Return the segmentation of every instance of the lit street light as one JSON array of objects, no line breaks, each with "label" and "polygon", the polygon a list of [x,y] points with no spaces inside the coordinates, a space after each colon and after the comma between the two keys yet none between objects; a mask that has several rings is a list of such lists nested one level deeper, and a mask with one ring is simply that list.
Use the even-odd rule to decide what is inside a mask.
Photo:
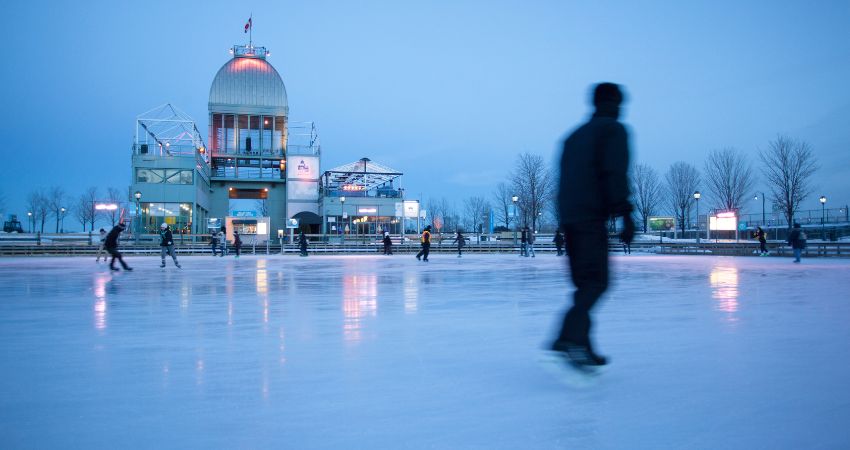
[{"label": "lit street light", "polygon": [[[345,215],[344,204],[346,199],[344,195],[340,197],[341,209],[341,218],[343,221],[346,219]],[[346,228],[349,226],[346,224],[340,224],[343,225],[342,233],[341,235],[342,237],[341,242],[344,243],[345,238]]]},{"label": "lit street light", "polygon": [[[513,204],[513,209],[512,213],[514,222],[515,221],[517,221],[517,204],[519,197],[515,195],[511,197]],[[517,223],[515,223],[514,226],[514,230],[513,245],[517,245]]]},{"label": "lit street light", "polygon": [[28,218],[28,222],[29,232],[32,233],[35,227],[33,216],[33,213],[30,211],[27,212]]},{"label": "lit street light", "polygon": [[819,199],[822,205],[822,240],[826,242],[825,227],[825,204],[827,200],[827,198],[826,197],[822,195]]},{"label": "lit street light", "polygon": [[754,200],[758,200],[760,195],[761,196],[762,204],[762,221],[761,226],[766,226],[765,205],[765,194],[762,192],[758,192],[756,196],[755,195]]},{"label": "lit street light", "polygon": [[696,229],[697,227],[696,241],[699,245],[700,241],[699,218],[699,199],[701,198],[701,194],[699,191],[695,191],[693,195],[694,198],[696,202]]},{"label": "lit street light", "polygon": [[66,212],[66,208],[65,207],[61,207],[60,209],[61,215],[61,219],[60,217],[61,224],[60,233],[64,233],[64,217]]}]

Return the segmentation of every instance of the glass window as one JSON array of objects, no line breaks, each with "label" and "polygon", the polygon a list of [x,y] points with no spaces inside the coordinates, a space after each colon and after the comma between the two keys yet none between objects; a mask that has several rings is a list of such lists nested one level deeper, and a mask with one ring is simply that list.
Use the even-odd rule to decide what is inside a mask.
[{"label": "glass window", "polygon": [[210,119],[211,131],[210,135],[211,137],[211,150],[214,152],[219,152],[222,148],[223,134],[222,123],[222,114],[212,114]]},{"label": "glass window", "polygon": [[164,171],[157,169],[137,169],[136,182],[141,183],[162,183],[163,181]]},{"label": "glass window", "polygon": [[174,169],[165,169],[165,183],[170,184],[180,184],[180,170]]},{"label": "glass window", "polygon": [[223,130],[224,148],[227,153],[231,153],[235,152],[235,140],[234,119],[234,115],[224,115],[223,120],[224,124],[223,126]]},{"label": "glass window", "polygon": [[191,185],[193,184],[193,178],[194,172],[191,170],[183,170],[180,174],[180,184],[184,184]]},{"label": "glass window", "polygon": [[264,154],[270,154],[272,147],[272,133],[274,117],[264,116],[262,118],[261,149]]},{"label": "glass window", "polygon": [[276,154],[281,155],[284,153],[286,145],[286,128],[285,117],[279,116],[281,117],[275,117],[273,141],[273,152]]}]

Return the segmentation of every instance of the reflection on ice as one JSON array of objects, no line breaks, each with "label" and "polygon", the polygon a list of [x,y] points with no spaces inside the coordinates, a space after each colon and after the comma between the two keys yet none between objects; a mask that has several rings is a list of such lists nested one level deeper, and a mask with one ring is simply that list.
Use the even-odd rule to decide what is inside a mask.
[{"label": "reflection on ice", "polygon": [[418,294],[419,290],[418,281],[418,273],[414,272],[405,272],[404,275],[403,285],[404,301],[404,307],[405,313],[411,314],[416,312],[418,308]]},{"label": "reflection on ice", "polygon": [[710,276],[710,284],[712,288],[712,298],[717,301],[715,308],[719,311],[724,312],[729,314],[728,320],[733,322],[737,320],[734,314],[738,311],[739,281],[739,276],[737,267],[733,266],[718,265],[713,267]]},{"label": "reflection on ice", "polygon": [[98,330],[105,330],[107,326],[107,293],[106,287],[111,278],[111,276],[105,273],[99,273],[95,275],[93,289],[95,298],[94,309],[94,327]]},{"label": "reflection on ice", "polygon": [[345,275],[343,278],[343,289],[344,337],[346,341],[358,341],[362,338],[361,333],[361,319],[365,316],[375,316],[377,309],[377,278],[375,274],[369,275]]}]

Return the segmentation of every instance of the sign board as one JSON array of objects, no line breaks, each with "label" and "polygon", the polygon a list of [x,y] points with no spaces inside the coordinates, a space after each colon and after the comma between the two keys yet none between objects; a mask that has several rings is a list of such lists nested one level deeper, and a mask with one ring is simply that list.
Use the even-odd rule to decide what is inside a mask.
[{"label": "sign board", "polygon": [[290,229],[298,228],[299,226],[299,219],[292,218],[287,220],[287,228],[292,228]]},{"label": "sign board", "polygon": [[404,206],[404,218],[410,218],[414,219],[419,217],[419,201],[414,201],[408,200],[403,202]]},{"label": "sign board", "polygon": [[293,180],[301,180],[305,181],[316,180],[319,178],[319,157],[294,155],[289,157],[287,168],[287,178]]},{"label": "sign board", "polygon": [[327,222],[330,223],[334,223],[336,222],[336,218],[332,216],[328,216],[327,218]]},{"label": "sign board", "polygon": [[208,221],[208,226],[207,224],[208,229],[220,229],[221,227],[221,219],[219,218],[209,218]]},{"label": "sign board", "polygon": [[648,221],[649,229],[653,231],[671,231],[675,229],[675,219],[672,217],[650,217]]},{"label": "sign board", "polygon": [[738,230],[740,231],[744,231],[747,229],[748,223],[744,221],[743,221],[738,224]]},{"label": "sign board", "polygon": [[712,231],[737,231],[737,217],[735,212],[729,212],[721,212],[709,217],[709,229]]},{"label": "sign board", "polygon": [[237,217],[257,217],[258,215],[256,211],[235,210],[231,212],[231,215]]},{"label": "sign board", "polygon": [[372,214],[372,215],[377,213],[378,209],[376,206],[358,206],[357,209],[357,214],[360,215]]}]

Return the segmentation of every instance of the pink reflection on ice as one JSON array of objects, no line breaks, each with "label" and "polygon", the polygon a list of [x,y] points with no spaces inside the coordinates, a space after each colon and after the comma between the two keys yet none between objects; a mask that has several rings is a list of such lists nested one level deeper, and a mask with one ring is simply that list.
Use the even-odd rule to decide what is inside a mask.
[{"label": "pink reflection on ice", "polygon": [[359,341],[361,338],[361,319],[366,316],[375,316],[377,309],[377,279],[376,275],[346,275],[343,279],[343,303],[344,323],[343,328],[345,341]]},{"label": "pink reflection on ice", "polygon": [[730,314],[727,320],[734,321],[738,320],[735,315],[739,308],[738,298],[739,294],[739,279],[738,268],[731,266],[718,265],[713,268],[710,274],[710,284],[712,288],[712,298],[716,300],[715,310]]},{"label": "pink reflection on ice", "polygon": [[105,330],[107,327],[107,297],[106,288],[107,284],[111,279],[110,275],[103,273],[99,273],[95,275],[93,288],[95,300],[94,307],[94,327],[98,330]]}]

